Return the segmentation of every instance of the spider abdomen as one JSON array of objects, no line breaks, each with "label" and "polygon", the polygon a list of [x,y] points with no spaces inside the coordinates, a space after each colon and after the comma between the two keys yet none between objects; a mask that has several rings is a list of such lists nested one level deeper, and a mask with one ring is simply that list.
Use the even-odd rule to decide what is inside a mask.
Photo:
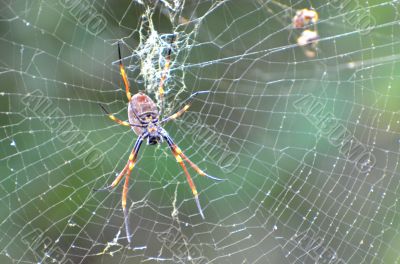
[{"label": "spider abdomen", "polygon": [[[157,106],[151,98],[147,95],[141,92],[139,92],[131,97],[131,99],[128,105],[128,115],[129,123],[137,125],[142,125],[146,122],[151,120],[147,120],[150,116],[152,120],[158,119],[159,115]],[[134,131],[137,136],[141,135],[148,129],[143,127],[139,127],[131,126],[132,130]]]}]

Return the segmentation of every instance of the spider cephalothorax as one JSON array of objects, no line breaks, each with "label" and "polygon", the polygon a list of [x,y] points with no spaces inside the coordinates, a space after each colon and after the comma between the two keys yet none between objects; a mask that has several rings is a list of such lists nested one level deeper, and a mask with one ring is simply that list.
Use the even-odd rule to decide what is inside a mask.
[{"label": "spider cephalothorax", "polygon": [[[183,108],[174,114],[160,120],[160,112],[157,106],[149,96],[142,92],[138,92],[132,96],[130,92],[129,82],[122,62],[119,42],[118,44],[119,60],[120,72],[123,79],[128,100],[128,116],[129,122],[120,120],[110,113],[101,105],[102,109],[106,112],[110,119],[121,125],[129,127],[133,130],[138,137],[126,165],[113,182],[107,187],[100,190],[109,190],[117,186],[121,179],[125,176],[125,182],[122,195],[122,206],[124,214],[127,237],[129,244],[131,241],[131,234],[128,221],[128,212],[126,207],[126,203],[130,174],[136,162],[138,153],[143,140],[147,140],[148,145],[153,145],[161,143],[165,140],[170,148],[176,160],[180,165],[184,172],[195,199],[200,215],[204,220],[204,215],[199,200],[197,190],[184,162],[186,162],[199,174],[215,180],[222,180],[209,175],[203,171],[184,154],[180,148],[176,145],[163,127],[162,124],[175,119],[188,110],[192,102],[192,98],[198,94],[207,93],[209,91],[199,91],[194,93],[186,100],[187,102]],[[171,51],[169,50],[167,56],[166,61],[159,84],[159,97],[163,101],[164,84],[170,64],[170,55]]]}]

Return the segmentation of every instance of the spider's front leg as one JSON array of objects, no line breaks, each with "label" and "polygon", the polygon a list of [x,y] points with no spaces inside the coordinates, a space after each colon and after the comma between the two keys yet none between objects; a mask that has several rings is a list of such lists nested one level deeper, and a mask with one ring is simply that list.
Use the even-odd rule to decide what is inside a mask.
[{"label": "spider's front leg", "polygon": [[129,122],[121,120],[116,117],[108,111],[106,109],[102,104],[99,104],[99,105],[106,115],[113,121],[123,126],[132,127],[145,127],[144,125],[136,124],[130,124]]},{"label": "spider's front leg", "polygon": [[185,112],[189,109],[192,103],[193,98],[197,95],[200,94],[210,93],[210,91],[197,91],[189,96],[185,101],[188,101],[182,109],[181,109],[177,112],[168,117],[165,118],[160,121],[160,124],[167,122],[171,120],[177,119],[179,117]]}]

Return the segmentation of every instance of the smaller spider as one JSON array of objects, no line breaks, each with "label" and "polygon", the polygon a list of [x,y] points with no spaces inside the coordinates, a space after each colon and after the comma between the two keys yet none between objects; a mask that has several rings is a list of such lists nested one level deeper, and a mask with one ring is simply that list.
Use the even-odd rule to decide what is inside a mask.
[{"label": "smaller spider", "polygon": [[[126,204],[130,174],[135,165],[140,147],[143,141],[147,139],[147,145],[154,145],[161,143],[165,140],[172,152],[176,160],[180,165],[184,172],[195,199],[198,210],[204,220],[204,215],[200,203],[195,185],[188,171],[184,162],[185,160],[199,175],[207,177],[211,179],[221,181],[222,179],[208,175],[203,171],[185,155],[182,151],[173,141],[167,132],[161,125],[177,118],[189,109],[192,103],[193,96],[206,93],[210,91],[199,91],[194,93],[186,100],[187,102],[183,108],[174,114],[160,120],[160,114],[162,109],[158,109],[154,101],[147,95],[141,92],[131,95],[129,81],[122,62],[120,44],[118,42],[119,65],[120,71],[124,84],[128,101],[128,116],[129,122],[120,120],[106,110],[104,106],[100,106],[110,119],[119,124],[125,126],[130,127],[138,137],[133,149],[125,166],[112,183],[107,187],[94,190],[110,190],[117,186],[121,180],[125,175],[125,181],[122,194],[122,206],[124,214],[125,227],[128,242],[131,243],[131,234],[128,220],[128,212]],[[171,51],[169,48],[166,58],[166,62],[161,77],[158,90],[159,95],[161,100],[163,100],[164,89],[164,85],[170,65],[170,57]]]},{"label": "smaller spider", "polygon": [[298,45],[301,46],[311,45],[315,47],[317,45],[319,38],[318,32],[310,30],[306,30],[304,31],[303,31],[299,38],[297,40]]},{"label": "smaller spider", "polygon": [[318,14],[315,10],[305,9],[301,9],[303,10],[298,10],[292,20],[293,28],[298,29],[304,28],[305,27],[311,24],[315,25],[313,26],[315,27],[318,20],[319,19]]},{"label": "smaller spider", "polygon": [[319,36],[317,32],[312,30],[304,30],[298,38],[297,40],[297,44],[301,47],[303,47],[303,50],[305,55],[310,58],[314,58],[316,55],[318,50],[318,46]]}]

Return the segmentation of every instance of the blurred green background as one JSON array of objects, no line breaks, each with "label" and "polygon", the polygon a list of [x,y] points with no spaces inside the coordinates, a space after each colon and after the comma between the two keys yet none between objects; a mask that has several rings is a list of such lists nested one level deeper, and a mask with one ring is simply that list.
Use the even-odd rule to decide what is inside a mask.
[{"label": "blurred green background", "polygon": [[[80,2],[81,9],[73,10],[74,1],[33,1],[5,0],[0,2],[0,135],[1,152],[0,161],[0,263],[138,263],[142,261],[176,263],[395,263],[400,260],[399,150],[400,112],[399,65],[399,5],[392,1],[347,1],[340,4],[336,1],[181,1],[128,1],[108,0]],[[112,122],[103,114],[98,104],[103,104],[122,119],[126,119],[126,99],[117,63],[117,41],[122,40],[122,51],[133,93],[143,90],[155,99],[168,43],[162,40],[173,31],[179,36],[172,49],[172,64],[166,85],[166,114],[176,111],[192,92],[209,89],[211,94],[198,96],[187,114],[164,126],[175,141],[195,163],[210,174],[227,180],[219,183],[193,174],[206,218],[201,220],[184,175],[165,144],[156,147],[143,145],[131,178],[128,200],[133,246],[127,246],[120,201],[122,186],[109,193],[91,191],[109,184],[126,163],[136,137],[131,131]],[[358,142],[377,159],[369,172],[358,172],[355,164],[321,133],[322,128],[294,107],[293,103],[307,95],[312,95],[322,106],[322,114],[330,114]],[[320,37],[317,47],[300,48],[295,43],[302,31],[291,29],[291,21],[297,10],[312,7],[319,13],[318,30]],[[100,16],[105,28],[96,32],[84,23],[86,16]],[[88,166],[91,155],[93,148],[103,155],[98,165]],[[316,57],[306,57],[307,50],[316,51]]]}]

